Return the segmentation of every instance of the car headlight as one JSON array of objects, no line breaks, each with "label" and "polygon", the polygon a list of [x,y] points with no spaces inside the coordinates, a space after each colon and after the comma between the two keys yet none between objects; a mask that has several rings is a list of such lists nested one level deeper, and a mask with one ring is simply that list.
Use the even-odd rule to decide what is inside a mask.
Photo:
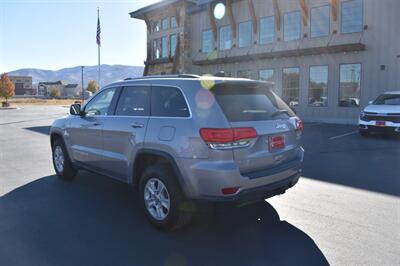
[{"label": "car headlight", "polygon": [[365,113],[366,112],[362,111],[360,113],[360,118],[364,118],[365,117]]}]

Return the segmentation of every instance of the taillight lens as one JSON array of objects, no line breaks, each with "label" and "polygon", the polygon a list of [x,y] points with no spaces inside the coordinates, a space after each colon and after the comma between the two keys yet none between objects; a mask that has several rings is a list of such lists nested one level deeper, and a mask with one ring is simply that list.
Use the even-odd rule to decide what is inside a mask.
[{"label": "taillight lens", "polygon": [[285,146],[285,139],[283,135],[279,135],[277,136],[270,136],[269,139],[269,147],[270,151],[284,148]]},{"label": "taillight lens", "polygon": [[238,147],[243,147],[249,145],[249,139],[257,138],[257,131],[253,128],[232,128],[228,129],[224,128],[223,129],[215,128],[201,128],[200,131],[200,135],[205,142],[212,148],[217,149],[226,149]]},{"label": "taillight lens", "polygon": [[304,124],[302,120],[298,118],[296,118],[296,131],[299,132],[297,133],[301,135],[303,133],[304,129]]}]

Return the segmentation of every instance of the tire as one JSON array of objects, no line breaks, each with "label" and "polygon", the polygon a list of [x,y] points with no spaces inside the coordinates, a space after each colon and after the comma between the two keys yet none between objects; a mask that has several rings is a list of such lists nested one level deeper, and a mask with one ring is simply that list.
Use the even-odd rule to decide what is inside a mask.
[{"label": "tire", "polygon": [[[52,159],[54,168],[56,173],[58,177],[65,180],[69,180],[73,179],[76,175],[77,171],[74,167],[69,157],[63,142],[59,139],[56,139],[53,144],[52,151]],[[62,165],[59,164],[61,163]]]},{"label": "tire", "polygon": [[[190,222],[192,214],[191,210],[188,210],[189,203],[185,198],[175,176],[168,166],[160,164],[156,164],[145,169],[140,179],[139,188],[141,204],[147,218],[156,227],[165,231],[172,231],[180,228],[186,225]],[[169,205],[169,210],[165,207]],[[150,193],[151,190],[156,193]]]},{"label": "tire", "polygon": [[369,136],[369,132],[366,130],[364,130],[360,129],[359,132],[360,135],[365,137],[368,136]]}]

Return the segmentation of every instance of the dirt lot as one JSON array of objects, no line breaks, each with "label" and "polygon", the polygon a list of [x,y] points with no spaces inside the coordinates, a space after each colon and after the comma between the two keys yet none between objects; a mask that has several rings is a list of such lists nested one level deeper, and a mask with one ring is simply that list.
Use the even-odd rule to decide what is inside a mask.
[{"label": "dirt lot", "polygon": [[9,99],[9,101],[11,105],[11,107],[23,105],[70,105],[74,103],[76,101],[81,101],[78,99],[49,99],[29,98],[11,98],[13,99]]}]

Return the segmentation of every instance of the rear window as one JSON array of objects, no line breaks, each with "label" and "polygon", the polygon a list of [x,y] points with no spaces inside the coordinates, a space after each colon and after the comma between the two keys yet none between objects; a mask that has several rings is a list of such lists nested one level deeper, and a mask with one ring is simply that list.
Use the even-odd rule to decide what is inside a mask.
[{"label": "rear window", "polygon": [[260,83],[240,83],[237,82],[233,83],[225,83],[216,85],[211,91],[214,95],[217,101],[229,122],[251,121],[270,120],[272,119],[294,117],[295,113],[275,94],[267,87],[268,85]]},{"label": "rear window", "polygon": [[184,97],[179,89],[174,87],[167,87],[153,86],[152,91],[151,110],[152,116],[165,117],[189,117],[190,113]]},{"label": "rear window", "polygon": [[391,95],[392,94],[383,94],[385,95],[381,95],[375,100],[374,104],[377,105],[400,105],[400,93],[399,95],[395,94]]}]

